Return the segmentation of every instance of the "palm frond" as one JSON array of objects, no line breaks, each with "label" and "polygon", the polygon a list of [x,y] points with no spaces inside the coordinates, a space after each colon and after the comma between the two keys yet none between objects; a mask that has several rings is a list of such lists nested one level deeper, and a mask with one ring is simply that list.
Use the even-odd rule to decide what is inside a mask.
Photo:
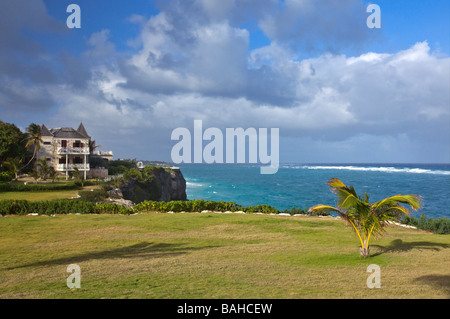
[{"label": "palm frond", "polygon": [[364,202],[359,198],[356,192],[352,186],[348,187],[343,182],[336,178],[331,178],[328,183],[332,191],[337,197],[337,206],[341,209],[345,210],[356,206],[364,206]]},{"label": "palm frond", "polygon": [[393,206],[399,207],[399,203],[406,204],[410,206],[414,211],[420,209],[422,205],[422,200],[421,196],[415,195],[393,195],[395,196],[388,197],[384,199],[373,204],[372,206],[375,210],[378,209],[382,208],[384,206],[392,207]]},{"label": "palm frond", "polygon": [[307,211],[311,213],[328,212],[335,212],[339,214],[339,215],[343,213],[342,211],[335,207],[327,205],[320,204],[312,207]]}]

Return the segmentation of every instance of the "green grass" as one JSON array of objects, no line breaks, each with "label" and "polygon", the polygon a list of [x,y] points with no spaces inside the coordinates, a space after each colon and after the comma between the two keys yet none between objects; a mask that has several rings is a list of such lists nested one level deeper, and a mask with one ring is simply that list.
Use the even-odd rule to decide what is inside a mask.
[{"label": "green grass", "polygon": [[[63,199],[68,199],[76,197],[78,194],[79,190],[54,190],[50,191],[30,191],[8,192],[0,192],[0,200],[20,200],[39,201]],[[100,187],[95,185],[93,186],[84,186],[81,190],[85,191],[93,189],[97,189]],[[54,183],[59,184],[63,185],[65,183]]]},{"label": "green grass", "polygon": [[12,199],[17,200],[24,200],[37,201],[42,200],[65,199],[69,199],[77,196],[79,190],[66,190],[62,191],[40,191],[32,192],[34,191],[20,192],[0,192],[0,200]]},{"label": "green grass", "polygon": [[[371,257],[363,259],[359,256],[358,239],[342,221],[331,218],[273,216],[245,214],[161,214],[153,213],[127,216],[119,215],[71,215],[51,217],[43,216],[34,217],[18,216],[0,218],[0,298],[258,298],[450,298],[450,237],[416,230],[390,227],[384,237],[372,241]],[[367,267],[370,263],[381,266],[381,289],[370,289],[366,287]],[[81,289],[70,289],[66,287],[67,266],[74,263],[81,267]]]}]

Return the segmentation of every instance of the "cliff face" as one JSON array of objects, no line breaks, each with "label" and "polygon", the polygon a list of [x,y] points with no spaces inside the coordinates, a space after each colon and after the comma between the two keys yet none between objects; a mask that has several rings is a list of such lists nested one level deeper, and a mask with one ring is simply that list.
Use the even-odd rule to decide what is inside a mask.
[{"label": "cliff face", "polygon": [[147,170],[147,178],[144,180],[133,178],[130,179],[121,186],[121,189],[124,199],[133,201],[135,204],[146,200],[163,201],[182,200],[187,200],[186,191],[186,182],[180,170],[176,169],[172,170],[167,170],[162,167]]},{"label": "cliff face", "polygon": [[186,191],[186,182],[183,175],[179,169],[175,169],[170,172],[164,170],[161,174],[157,174],[156,177],[159,183],[161,191],[161,195],[159,199],[160,201],[183,200],[187,200]]}]

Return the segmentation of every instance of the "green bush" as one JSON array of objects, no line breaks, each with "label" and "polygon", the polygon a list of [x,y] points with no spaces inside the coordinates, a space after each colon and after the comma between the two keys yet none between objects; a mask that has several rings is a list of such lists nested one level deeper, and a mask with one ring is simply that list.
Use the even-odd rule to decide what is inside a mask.
[{"label": "green bush", "polygon": [[45,184],[16,184],[0,183],[0,191],[5,192],[12,192],[33,191],[37,191],[70,190],[79,189],[80,187],[74,182],[69,182],[62,184],[55,184],[51,183]]},{"label": "green bush", "polygon": [[257,205],[255,206],[245,207],[243,210],[246,212],[252,213],[259,212],[266,214],[279,214],[280,212],[279,210],[269,205]]},{"label": "green bush", "polygon": [[144,181],[142,173],[136,168],[130,168],[123,173],[123,177],[124,181],[128,182],[129,181],[132,179],[136,180],[137,181],[142,182]]},{"label": "green bush", "polygon": [[113,203],[104,203],[96,205],[91,202],[76,200],[64,200],[42,201],[12,200],[0,200],[0,215],[26,215],[34,213],[38,213],[40,215],[73,214],[129,214],[133,212],[133,210]]},{"label": "green bush", "polygon": [[116,175],[125,173],[128,169],[137,167],[136,166],[136,160],[113,160],[108,163],[108,167],[109,175]]},{"label": "green bush", "polygon": [[78,192],[79,196],[78,200],[83,201],[92,202],[96,202],[104,200],[109,197],[107,192],[103,189],[93,189],[95,190],[84,191],[80,191]]},{"label": "green bush", "polygon": [[408,216],[403,217],[401,223],[412,226],[416,227],[420,229],[432,232],[438,234],[450,234],[450,220],[446,218],[439,217],[438,219],[427,218],[423,213],[420,218]]},{"label": "green bush", "polygon": [[297,214],[301,214],[308,215],[308,208],[303,208],[303,209],[299,207],[297,209],[296,207],[292,207],[290,210],[286,209],[281,212],[283,213],[293,215]]},{"label": "green bush", "polygon": [[99,203],[101,204],[97,204],[95,208],[98,214],[130,214],[134,211],[133,210],[120,205],[117,205],[113,203]]},{"label": "green bush", "polygon": [[4,172],[0,172],[0,182],[7,182],[11,181],[14,177],[14,173],[13,172],[5,171]]},{"label": "green bush", "polygon": [[5,215],[25,215],[35,213],[42,215],[65,214],[92,214],[97,213],[94,203],[72,200],[64,200],[42,201],[13,200],[12,200],[2,200],[0,203],[0,214]]},{"label": "green bush", "polygon": [[233,202],[216,201],[194,200],[190,200],[186,201],[172,201],[168,202],[148,201],[144,201],[134,206],[135,212],[150,211],[169,212],[167,211],[179,212],[183,211],[188,212],[200,212],[204,210],[217,211],[236,211],[243,210],[242,206]]}]

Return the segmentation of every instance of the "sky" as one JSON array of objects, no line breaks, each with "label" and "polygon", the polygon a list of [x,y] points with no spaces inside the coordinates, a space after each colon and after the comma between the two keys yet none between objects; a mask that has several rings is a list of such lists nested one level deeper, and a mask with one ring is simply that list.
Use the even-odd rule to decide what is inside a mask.
[{"label": "sky", "polygon": [[[102,150],[112,150],[117,158],[171,161],[171,148],[177,143],[171,140],[171,132],[180,126],[193,131],[194,120],[203,120],[203,129],[210,128],[279,128],[280,136],[279,160],[286,163],[450,163],[450,0],[373,0],[381,9],[381,28],[368,28],[366,22],[370,14],[366,10],[370,2],[357,0],[114,0],[1,0],[0,5],[0,120],[15,124],[24,131],[30,123],[44,124],[48,127],[77,127],[81,121]],[[72,3],[80,6],[81,28],[68,28],[66,21],[70,14],[66,9]]]}]

